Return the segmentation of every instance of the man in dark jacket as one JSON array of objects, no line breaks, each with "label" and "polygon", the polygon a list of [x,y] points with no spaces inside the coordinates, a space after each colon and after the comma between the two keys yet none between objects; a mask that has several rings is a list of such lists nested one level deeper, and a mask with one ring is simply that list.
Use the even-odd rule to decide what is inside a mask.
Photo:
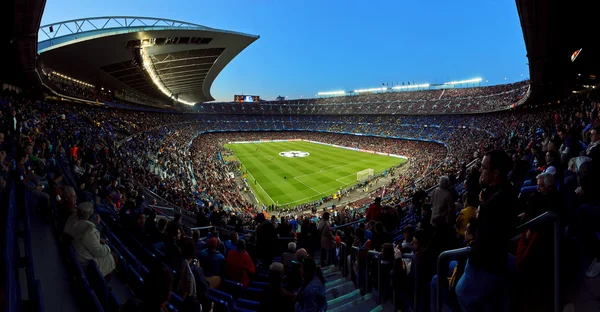
[{"label": "man in dark jacket", "polygon": [[511,167],[511,159],[505,152],[494,150],[485,154],[482,162],[480,182],[482,189],[482,200],[479,210],[478,219],[479,225],[476,231],[473,246],[463,274],[456,287],[456,295],[463,311],[480,311],[487,304],[498,309],[502,309],[505,278],[507,271],[508,242],[510,238],[512,211],[516,197],[510,184],[506,178]]}]

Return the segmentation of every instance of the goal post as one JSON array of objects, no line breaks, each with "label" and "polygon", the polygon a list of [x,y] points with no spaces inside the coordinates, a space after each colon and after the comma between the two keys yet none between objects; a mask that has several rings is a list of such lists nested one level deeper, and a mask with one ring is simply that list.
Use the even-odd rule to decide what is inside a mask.
[{"label": "goal post", "polygon": [[367,169],[357,172],[357,181],[365,181],[371,179],[374,175],[374,169],[368,168],[370,169]]}]

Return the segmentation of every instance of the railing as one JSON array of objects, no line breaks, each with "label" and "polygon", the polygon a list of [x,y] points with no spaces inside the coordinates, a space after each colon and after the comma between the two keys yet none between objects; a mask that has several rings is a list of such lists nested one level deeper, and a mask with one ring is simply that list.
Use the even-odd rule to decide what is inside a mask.
[{"label": "railing", "polygon": [[[546,212],[541,215],[517,227],[517,231],[522,232],[526,230],[533,230],[537,229],[541,226],[551,223],[553,224],[554,240],[554,268],[553,272],[554,276],[554,311],[557,312],[561,311],[560,302],[560,228],[558,216],[552,212]],[[440,254],[437,263],[437,267],[438,281],[436,291],[436,311],[442,311],[442,281],[445,275],[441,273],[444,272],[444,260],[450,257],[463,256],[470,252],[470,247],[465,247],[463,248],[446,251]]]},{"label": "railing", "polygon": [[[418,305],[418,281],[417,277],[418,272],[418,268],[415,254],[414,253],[412,254],[402,254],[402,258],[405,259],[411,259],[411,270],[414,270],[415,281],[414,282],[414,296],[413,301],[414,309],[416,312]],[[393,288],[393,293],[392,298],[394,309],[396,310],[397,304],[396,302],[397,296],[396,292],[399,291],[395,288]]]},{"label": "railing", "polygon": [[362,219],[355,221],[340,225],[335,226],[334,225],[333,230],[342,229],[348,226],[353,226],[351,227],[356,228],[360,223],[365,222],[366,219],[362,218],[364,219]]},{"label": "railing", "polygon": [[442,273],[448,271],[443,269],[448,266],[444,264],[448,261],[444,261],[448,258],[467,255],[471,249],[470,247],[466,247],[457,249],[445,251],[440,254],[437,261],[437,278],[436,297],[436,301],[435,305],[436,307],[436,311],[441,312],[442,310],[442,297],[441,295],[442,291],[442,287],[446,284],[442,282],[447,275]]},{"label": "railing", "polygon": [[527,230],[534,230],[544,225],[551,223],[553,224],[554,240],[554,285],[554,311],[557,312],[561,311],[560,300],[560,242],[561,238],[560,237],[561,233],[558,215],[552,212],[546,212],[541,215],[517,227],[517,230],[521,232]]}]

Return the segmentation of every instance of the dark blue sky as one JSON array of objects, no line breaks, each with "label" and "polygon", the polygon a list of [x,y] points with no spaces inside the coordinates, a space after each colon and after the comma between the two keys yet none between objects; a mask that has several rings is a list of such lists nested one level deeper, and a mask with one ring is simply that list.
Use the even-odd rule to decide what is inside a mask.
[{"label": "dark blue sky", "polygon": [[523,37],[514,1],[498,0],[482,0],[364,1],[251,0],[243,1],[219,0],[204,1],[198,0],[119,0],[90,1],[86,0],[47,0],[42,24],[84,17],[118,15],[160,17],[186,21],[212,27],[260,35],[259,39],[245,50],[224,69],[213,84],[212,93],[217,100],[232,101],[235,94],[261,95],[265,100],[280,95],[291,97],[314,97],[318,91],[350,90],[382,86],[382,82],[392,83],[407,81],[418,83],[437,83],[481,77],[490,85],[521,80],[529,76]]}]

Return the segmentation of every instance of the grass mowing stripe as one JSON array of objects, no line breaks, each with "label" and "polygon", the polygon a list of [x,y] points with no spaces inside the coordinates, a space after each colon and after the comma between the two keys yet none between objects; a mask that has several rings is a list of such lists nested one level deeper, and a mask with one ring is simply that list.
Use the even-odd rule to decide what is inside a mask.
[{"label": "grass mowing stripe", "polygon": [[[290,204],[296,205],[316,200],[334,193],[341,187],[347,187],[356,183],[356,173],[362,170],[370,168],[379,173],[393,166],[404,163],[405,159],[356,151],[307,142],[299,141],[290,141],[288,142],[264,142],[253,144],[229,144],[225,146],[233,151],[239,161],[247,168],[249,184],[256,194],[260,201],[268,205],[274,202],[281,205]],[[283,157],[278,154],[284,151],[303,151],[311,153],[308,157],[297,157],[293,158]],[[259,182],[254,186],[254,178]]]}]

